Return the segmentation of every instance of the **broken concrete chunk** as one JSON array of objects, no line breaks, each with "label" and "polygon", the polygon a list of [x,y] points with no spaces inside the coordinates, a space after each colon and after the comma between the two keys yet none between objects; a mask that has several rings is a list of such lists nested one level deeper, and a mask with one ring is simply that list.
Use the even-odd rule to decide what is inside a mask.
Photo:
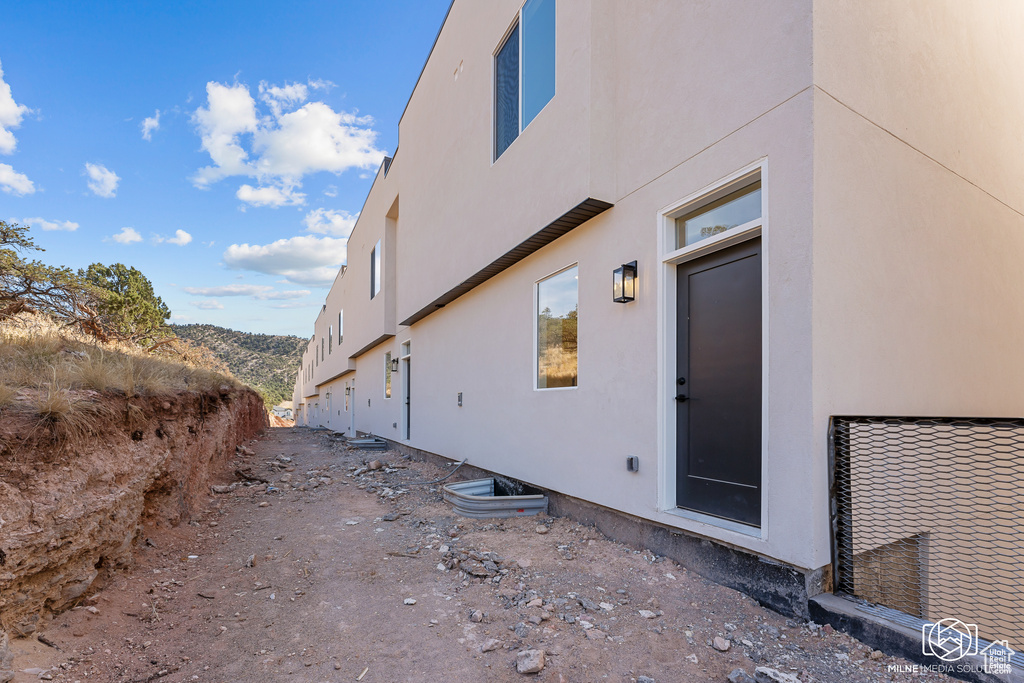
[{"label": "broken concrete chunk", "polygon": [[486,641],[480,646],[480,650],[482,653],[492,651],[502,647],[503,642],[497,639],[491,638]]},{"label": "broken concrete chunk", "polygon": [[545,650],[529,649],[517,652],[516,665],[517,672],[522,674],[537,673],[541,671],[545,665]]},{"label": "broken concrete chunk", "polygon": [[795,674],[789,674],[767,667],[757,667],[755,670],[755,679],[756,683],[801,683]]},{"label": "broken concrete chunk", "polygon": [[721,652],[726,652],[730,649],[731,643],[727,639],[720,637],[715,637],[713,641],[713,647],[717,650]]}]

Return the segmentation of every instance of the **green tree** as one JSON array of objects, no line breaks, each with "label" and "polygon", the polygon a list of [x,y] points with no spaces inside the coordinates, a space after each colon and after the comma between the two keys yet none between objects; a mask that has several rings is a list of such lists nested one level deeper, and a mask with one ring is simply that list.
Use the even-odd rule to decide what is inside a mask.
[{"label": "green tree", "polygon": [[28,251],[43,251],[28,234],[28,227],[0,221],[0,320],[8,319],[23,312],[49,314],[62,324],[77,327],[95,336],[104,337],[98,318],[97,305],[101,294],[70,268],[49,266],[38,261],[23,259],[22,254]]},{"label": "green tree", "polygon": [[170,311],[159,296],[155,295],[151,282],[136,268],[117,263],[107,266],[100,263],[94,263],[78,274],[88,282],[105,293],[98,307],[105,328],[116,336],[138,344],[149,344],[163,337],[174,336],[165,323],[170,316]]}]

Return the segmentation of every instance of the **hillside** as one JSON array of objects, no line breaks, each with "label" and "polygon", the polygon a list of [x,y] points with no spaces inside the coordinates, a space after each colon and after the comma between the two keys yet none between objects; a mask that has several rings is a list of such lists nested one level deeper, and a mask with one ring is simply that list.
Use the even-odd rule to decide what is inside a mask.
[{"label": "hillside", "polygon": [[244,333],[208,324],[172,325],[170,327],[177,336],[204,345],[223,361],[236,378],[258,390],[270,406],[291,399],[295,378],[307,340],[293,336]]}]

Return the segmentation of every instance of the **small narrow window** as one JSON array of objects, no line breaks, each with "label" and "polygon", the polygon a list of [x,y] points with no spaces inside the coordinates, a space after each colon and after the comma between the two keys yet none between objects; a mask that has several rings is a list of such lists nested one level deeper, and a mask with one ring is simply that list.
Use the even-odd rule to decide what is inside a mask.
[{"label": "small narrow window", "polygon": [[332,353],[333,343],[333,325],[329,326],[328,343],[328,352],[329,356]]},{"label": "small narrow window", "polygon": [[555,88],[555,0],[528,0],[522,8],[513,27],[495,54],[494,71],[495,160],[500,156],[554,96]]},{"label": "small narrow window", "polygon": [[338,343],[339,345],[343,343],[343,310],[340,310],[338,316]]},{"label": "small narrow window", "polygon": [[370,298],[373,299],[379,293],[381,286],[381,242],[379,239],[371,253],[371,293]]},{"label": "small narrow window", "polygon": [[537,389],[577,386],[578,320],[578,266],[573,266],[538,282],[537,287]]},{"label": "small narrow window", "polygon": [[392,386],[392,356],[391,352],[385,352],[385,385],[384,398],[391,398]]},{"label": "small narrow window", "polygon": [[761,180],[756,181],[676,219],[676,232],[677,248],[691,245],[755,220],[762,216]]}]

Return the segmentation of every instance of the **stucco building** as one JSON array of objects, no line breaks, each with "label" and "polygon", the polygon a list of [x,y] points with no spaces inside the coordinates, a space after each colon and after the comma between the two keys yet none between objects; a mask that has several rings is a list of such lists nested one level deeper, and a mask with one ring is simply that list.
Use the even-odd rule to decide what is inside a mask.
[{"label": "stucco building", "polygon": [[[366,433],[515,478],[638,522],[650,538],[699,539],[730,562],[706,571],[771,603],[766,585],[790,579],[798,601],[830,587],[834,547],[829,428],[834,416],[1018,417],[1024,415],[1024,83],[1023,3],[946,0],[775,0],[768,2],[699,2],[687,0],[454,0],[401,120],[399,149],[379,170],[348,244],[348,265],[339,274],[316,321],[293,396],[298,424]],[[636,262],[633,300],[613,291],[613,273]],[[754,574],[768,567],[789,577],[760,584]]]}]

